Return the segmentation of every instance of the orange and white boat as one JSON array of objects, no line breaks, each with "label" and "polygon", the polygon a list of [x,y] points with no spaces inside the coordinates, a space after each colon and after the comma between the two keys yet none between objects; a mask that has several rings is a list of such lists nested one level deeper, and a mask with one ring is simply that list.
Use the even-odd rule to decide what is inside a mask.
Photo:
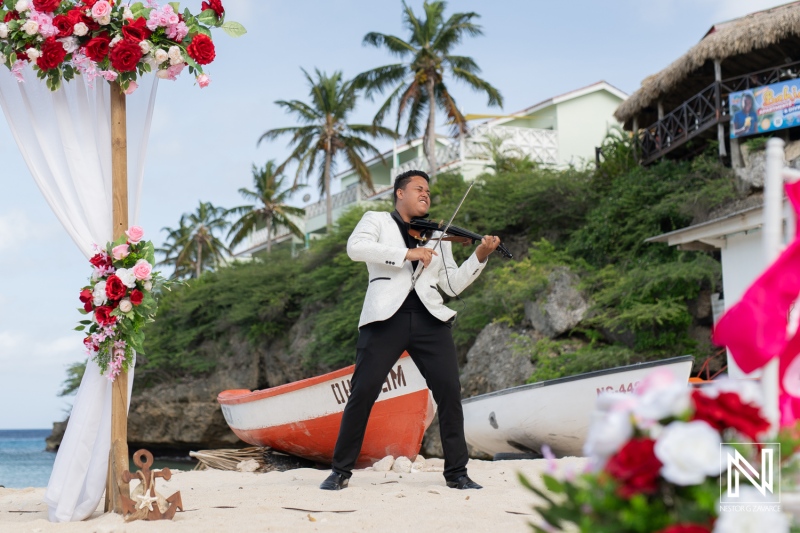
[{"label": "orange and white boat", "polygon": [[[228,425],[239,438],[252,445],[263,446],[315,461],[330,464],[346,401],[350,393],[350,383],[354,369],[353,365],[327,374],[263,390],[228,390],[220,393],[217,398]],[[391,370],[370,415],[361,452],[355,466],[359,468],[368,466],[388,455],[415,458],[419,451],[424,433],[434,417],[436,407],[424,379],[408,354],[404,353]]]}]

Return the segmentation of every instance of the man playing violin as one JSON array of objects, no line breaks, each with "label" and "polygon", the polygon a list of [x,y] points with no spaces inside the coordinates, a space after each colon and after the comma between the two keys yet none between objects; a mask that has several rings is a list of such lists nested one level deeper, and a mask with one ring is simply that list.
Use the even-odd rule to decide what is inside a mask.
[{"label": "man playing violin", "polygon": [[444,476],[448,487],[460,489],[481,489],[467,474],[468,451],[465,439],[457,355],[451,331],[456,312],[444,305],[439,289],[451,296],[456,296],[473,282],[484,268],[488,257],[500,244],[499,237],[485,236],[473,254],[459,267],[453,259],[450,242],[433,239],[421,246],[409,233],[410,219],[427,216],[430,205],[429,176],[422,171],[412,170],[398,176],[394,185],[395,212],[366,212],[348,240],[347,253],[352,260],[366,262],[369,274],[369,283],[359,323],[356,364],[351,383],[351,392],[345,408],[333,458],[332,473],[319,487],[328,491],[346,488],[360,452],[369,415],[390,370],[402,354],[407,351],[427,383],[437,404],[441,437],[445,461]]}]

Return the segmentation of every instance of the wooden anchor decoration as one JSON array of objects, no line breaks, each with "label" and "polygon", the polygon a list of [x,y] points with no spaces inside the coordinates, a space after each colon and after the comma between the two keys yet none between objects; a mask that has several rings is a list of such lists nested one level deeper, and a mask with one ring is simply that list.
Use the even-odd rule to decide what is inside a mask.
[{"label": "wooden anchor decoration", "polygon": [[133,499],[121,494],[122,513],[126,521],[141,519],[148,520],[172,519],[178,509],[183,510],[181,496],[179,491],[164,499],[155,489],[156,478],[171,479],[171,472],[169,468],[158,470],[151,470],[154,461],[153,456],[149,451],[143,449],[137,451],[133,456],[133,461],[140,470],[133,474],[126,470],[122,475],[124,482],[128,483],[137,478],[141,481],[131,495]]}]

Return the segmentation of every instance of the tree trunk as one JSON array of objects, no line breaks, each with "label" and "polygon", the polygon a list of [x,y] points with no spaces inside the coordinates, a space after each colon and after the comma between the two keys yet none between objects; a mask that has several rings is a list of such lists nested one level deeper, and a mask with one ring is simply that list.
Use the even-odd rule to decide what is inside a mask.
[{"label": "tree trunk", "polygon": [[327,213],[326,220],[326,233],[330,234],[332,230],[333,222],[332,212],[333,206],[332,204],[330,170],[332,158],[330,147],[330,139],[328,139],[325,157],[324,176],[323,175],[326,200],[326,209]]},{"label": "tree trunk", "polygon": [[197,244],[198,250],[197,256],[196,271],[196,279],[199,279],[202,269],[202,245],[199,241]]},{"label": "tree trunk", "polygon": [[267,243],[266,250],[267,248],[267,253],[271,253],[271,244],[272,246],[271,233],[272,219],[267,217],[266,221]]},{"label": "tree trunk", "polygon": [[427,157],[429,166],[429,173],[432,179],[435,176],[437,167],[436,156],[435,149],[436,149],[435,126],[435,106],[434,81],[433,77],[429,77],[426,84],[429,98],[429,115],[426,136]]}]

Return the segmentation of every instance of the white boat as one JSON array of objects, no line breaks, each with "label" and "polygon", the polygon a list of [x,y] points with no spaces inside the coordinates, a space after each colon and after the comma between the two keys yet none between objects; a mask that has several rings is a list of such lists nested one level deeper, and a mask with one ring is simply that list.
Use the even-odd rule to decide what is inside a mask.
[{"label": "white boat", "polygon": [[677,379],[688,383],[693,360],[692,356],[683,356],[657,361],[641,363],[524,385],[468,398],[462,401],[465,421],[466,441],[475,448],[491,455],[511,453],[540,455],[542,446],[547,443],[557,457],[581,456],[597,397],[607,391],[632,393],[646,375],[658,368],[670,370]]}]

